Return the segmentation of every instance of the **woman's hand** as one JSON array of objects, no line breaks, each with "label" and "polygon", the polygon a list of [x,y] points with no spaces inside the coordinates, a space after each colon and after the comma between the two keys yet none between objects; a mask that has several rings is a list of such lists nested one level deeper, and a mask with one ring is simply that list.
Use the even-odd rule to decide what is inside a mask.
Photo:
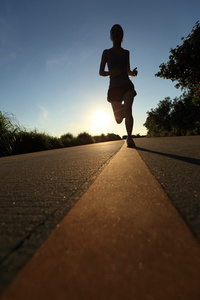
[{"label": "woman's hand", "polygon": [[137,68],[137,66],[132,72],[132,76],[136,77],[138,73]]}]

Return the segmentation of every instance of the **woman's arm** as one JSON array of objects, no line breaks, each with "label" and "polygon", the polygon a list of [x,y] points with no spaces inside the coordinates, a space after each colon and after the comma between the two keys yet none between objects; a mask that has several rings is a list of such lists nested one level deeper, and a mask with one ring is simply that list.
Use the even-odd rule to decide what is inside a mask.
[{"label": "woman's arm", "polygon": [[130,55],[130,54],[128,50],[126,50],[128,53],[128,57],[127,72],[129,76],[131,76],[136,77],[138,73],[137,68],[137,66],[132,72],[130,69],[130,57],[129,59]]},{"label": "woman's arm", "polygon": [[110,72],[109,71],[105,71],[105,67],[107,62],[108,62],[108,50],[106,50],[108,49],[104,50],[102,56],[100,65],[99,74],[101,76],[110,76]]}]

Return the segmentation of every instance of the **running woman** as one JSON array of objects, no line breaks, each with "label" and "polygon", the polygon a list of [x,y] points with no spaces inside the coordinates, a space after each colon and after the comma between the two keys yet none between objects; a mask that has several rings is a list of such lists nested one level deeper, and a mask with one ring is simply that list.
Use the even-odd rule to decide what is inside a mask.
[{"label": "running woman", "polygon": [[[113,43],[113,47],[109,49],[105,49],[102,55],[99,72],[100,76],[110,76],[110,82],[108,91],[107,96],[107,100],[111,103],[115,118],[116,121],[119,125],[125,117],[125,123],[127,134],[127,147],[136,147],[132,138],[133,123],[132,108],[134,98],[137,94],[135,90],[134,86],[132,82],[129,78],[129,76],[137,77],[137,67],[131,72],[130,67],[129,51],[122,48],[121,46],[123,39],[123,30],[121,26],[116,24],[110,29],[110,38]],[[105,70],[107,64],[108,71]]]}]

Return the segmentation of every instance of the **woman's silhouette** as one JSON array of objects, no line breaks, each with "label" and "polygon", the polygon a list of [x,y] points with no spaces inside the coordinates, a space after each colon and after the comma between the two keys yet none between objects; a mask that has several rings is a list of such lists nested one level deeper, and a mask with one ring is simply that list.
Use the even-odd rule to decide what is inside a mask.
[{"label": "woman's silhouette", "polygon": [[[130,69],[129,51],[122,48],[121,45],[123,38],[123,30],[121,26],[116,23],[111,29],[110,33],[110,37],[113,43],[113,47],[111,49],[107,49],[103,51],[100,67],[99,74],[102,76],[110,76],[110,82],[108,91],[107,100],[111,103],[116,121],[119,125],[125,117],[125,122],[127,133],[127,147],[133,147],[135,146],[134,142],[132,138],[133,120],[132,111],[132,106],[134,98],[137,94],[133,84],[129,78],[129,76],[137,76],[137,67],[132,72]],[[108,67],[108,71],[105,71],[106,63]]]}]

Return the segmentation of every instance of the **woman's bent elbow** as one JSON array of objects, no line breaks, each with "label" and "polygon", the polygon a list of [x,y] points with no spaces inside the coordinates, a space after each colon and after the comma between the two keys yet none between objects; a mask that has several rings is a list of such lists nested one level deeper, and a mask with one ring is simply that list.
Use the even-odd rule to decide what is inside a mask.
[{"label": "woman's bent elbow", "polygon": [[99,75],[104,77],[109,76],[109,72],[104,71],[100,70],[99,73]]},{"label": "woman's bent elbow", "polygon": [[101,70],[99,70],[99,75],[101,76],[105,76],[105,72]]}]

